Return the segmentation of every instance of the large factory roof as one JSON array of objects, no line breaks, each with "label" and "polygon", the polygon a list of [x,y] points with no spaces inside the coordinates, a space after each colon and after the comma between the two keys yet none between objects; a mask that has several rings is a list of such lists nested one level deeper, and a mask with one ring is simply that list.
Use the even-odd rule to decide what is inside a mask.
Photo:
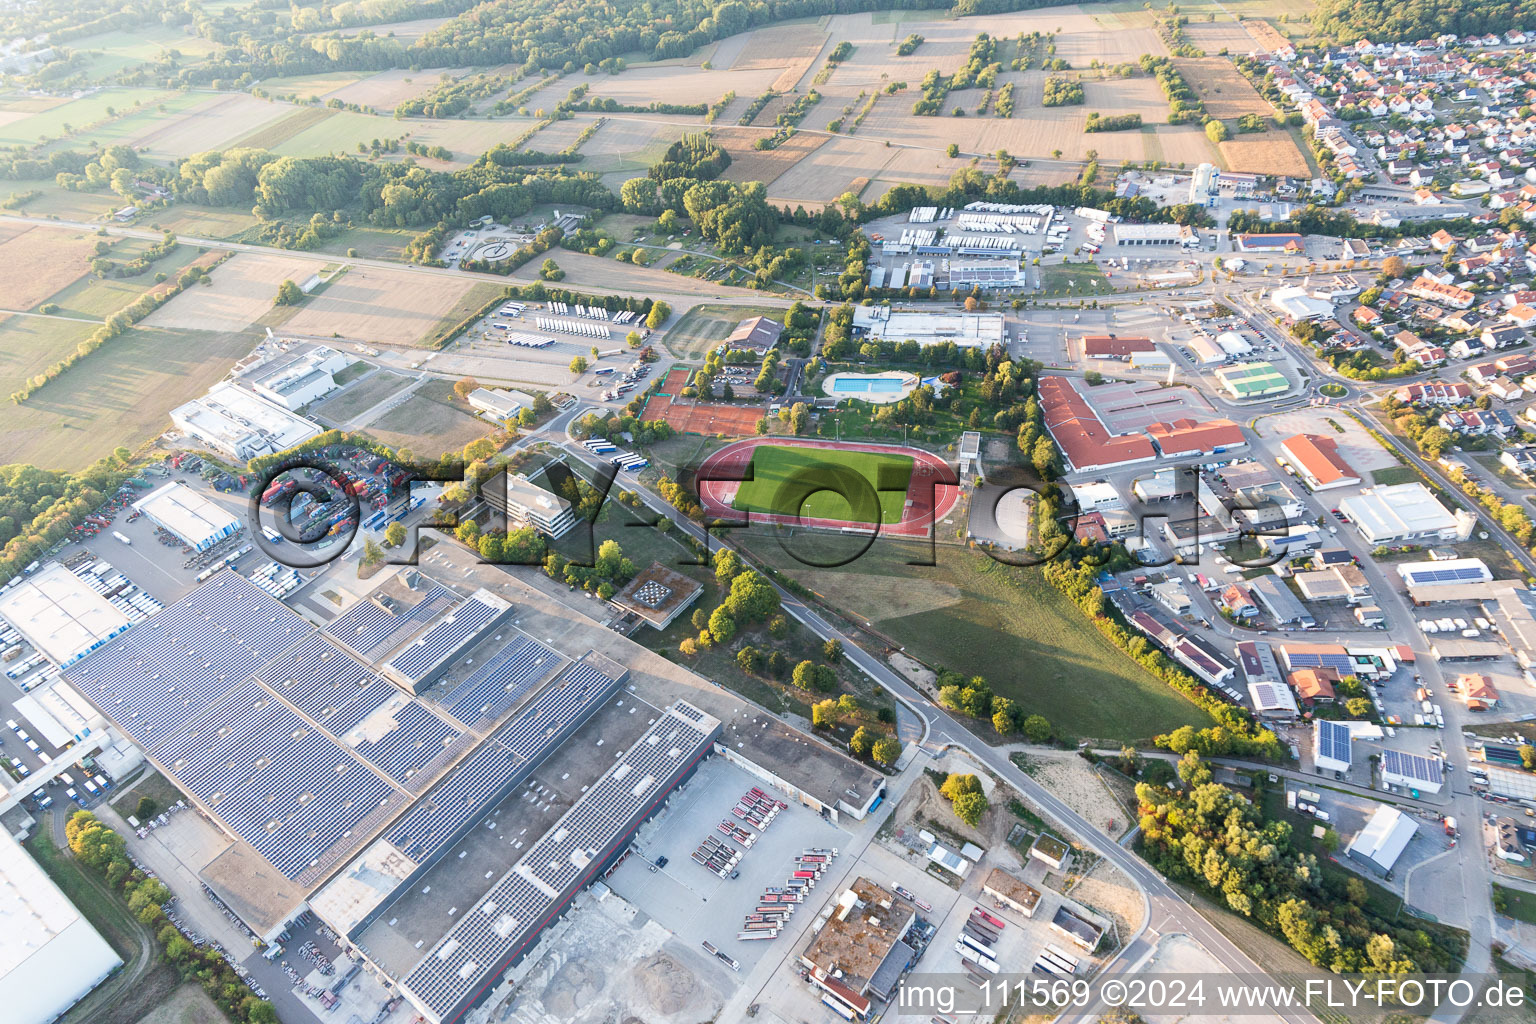
[{"label": "large factory roof", "polygon": [[534,844],[419,962],[402,981],[400,987],[439,1022],[457,1019],[500,973],[522,956],[539,931],[603,866],[628,833],[666,798],[674,784],[704,756],[721,723],[681,700],[663,713],[641,738]]},{"label": "large factory roof", "polygon": [[60,666],[67,666],[128,628],[129,621],[125,614],[88,586],[76,575],[57,563],[50,563],[13,586],[0,597],[0,614],[36,649]]}]

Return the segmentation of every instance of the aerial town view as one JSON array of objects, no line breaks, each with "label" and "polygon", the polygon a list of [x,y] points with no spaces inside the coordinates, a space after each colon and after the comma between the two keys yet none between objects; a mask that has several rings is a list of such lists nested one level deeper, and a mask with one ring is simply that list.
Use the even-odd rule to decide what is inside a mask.
[{"label": "aerial town view", "polygon": [[262,0],[0,0],[0,490],[0,1024],[603,1024],[1536,1022],[1536,228],[1536,0],[373,0],[306,6]]}]

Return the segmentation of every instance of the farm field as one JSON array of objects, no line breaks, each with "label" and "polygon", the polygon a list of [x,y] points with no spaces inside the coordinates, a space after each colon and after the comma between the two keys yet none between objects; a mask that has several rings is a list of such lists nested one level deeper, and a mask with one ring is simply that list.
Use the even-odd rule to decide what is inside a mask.
[{"label": "farm field", "polygon": [[1195,59],[1175,58],[1174,63],[1187,82],[1199,95],[1211,116],[1223,119],[1237,118],[1250,113],[1273,115],[1274,109],[1237,70],[1227,57],[1208,57]]},{"label": "farm field", "polygon": [[261,81],[261,87],[269,96],[286,99],[291,96],[301,102],[324,98],[336,91],[369,77],[364,72],[339,71],[311,75],[275,77]]},{"label": "farm field", "polygon": [[724,179],[741,182],[752,181],[771,182],[826,142],[826,135],[804,132],[798,133],[775,149],[763,151],[753,150],[752,142],[770,132],[761,129],[729,128],[716,130],[715,141],[730,154],[732,162],[722,175]]},{"label": "farm field", "polygon": [[765,306],[758,307],[713,305],[703,304],[695,306],[668,328],[662,340],[668,350],[680,358],[698,359],[725,339],[740,321],[756,316],[766,316],[783,324],[787,307]]},{"label": "farm field", "polygon": [[440,78],[445,75],[456,81],[474,74],[477,69],[428,68],[419,70],[405,69],[392,69],[347,83],[326,94],[325,99],[336,99],[346,103],[354,103],[387,113],[400,103],[428,93],[439,84]]},{"label": "farm field", "polygon": [[[110,453],[118,444],[134,448],[169,429],[168,411],[204,392],[227,372],[234,361],[250,352],[252,339],[239,334],[145,326],[141,323],[98,349],[20,405],[0,405],[0,463],[28,462],[44,468],[79,469]],[[0,329],[0,338],[16,329],[14,317]],[[72,324],[84,330],[75,341],[89,333],[92,325]],[[11,350],[0,340],[0,349]]]},{"label": "farm field", "polygon": [[[150,269],[139,275],[127,278],[98,278],[92,274],[86,274],[48,297],[48,302],[59,305],[59,315],[102,319],[134,302],[155,285],[154,276],[162,271],[171,279],[198,256],[198,248],[181,244],[170,254],[155,262]],[[130,246],[120,241],[107,256],[119,262],[132,259],[147,247],[147,243]]]},{"label": "farm field", "polygon": [[[1061,735],[1120,741],[1146,739],[1186,724],[1209,725],[1204,712],[1153,678],[1103,638],[1079,610],[1043,580],[1040,569],[1004,566],[977,552],[940,545],[933,566],[907,564],[929,559],[928,546],[883,538],[844,566],[812,570],[787,552],[770,530],[740,530],[735,537],[753,556],[804,583],[849,618],[869,622],[885,634],[902,638],[906,652],[928,664],[986,678],[994,691],[1048,717]],[[847,538],[799,533],[791,539],[796,551],[809,561],[829,562],[849,551]],[[933,594],[929,601],[908,608],[891,594]],[[995,738],[989,723],[977,723],[981,736]]]},{"label": "farm field", "polygon": [[406,402],[383,415],[369,425],[368,432],[385,443],[397,448],[407,448],[417,455],[429,457],[446,452],[458,452],[466,445],[490,432],[489,425],[471,414],[468,406],[454,398],[451,381],[431,380],[420,385]]},{"label": "farm field", "polygon": [[231,141],[226,148],[274,149],[316,125],[327,120],[335,114],[334,110],[316,107],[298,108],[280,104],[278,108],[290,111],[284,116],[267,122],[261,126]]},{"label": "farm field", "polygon": [[197,104],[181,111],[176,118],[156,121],[132,139],[132,143],[152,159],[183,158],[197,153],[228,148],[231,143],[289,115],[293,108],[242,93],[216,96],[200,96]]},{"label": "farm field", "polygon": [[1247,30],[1242,22],[1225,21],[1191,23],[1185,26],[1185,33],[1194,44],[1210,54],[1218,54],[1220,50],[1227,49],[1233,54],[1243,54],[1259,47],[1255,36]]},{"label": "farm field", "polygon": [[92,235],[39,226],[28,228],[23,225],[7,224],[0,231],[0,266],[9,268],[26,267],[26,274],[8,274],[5,289],[0,295],[0,307],[28,311],[84,275],[98,240]]},{"label": "farm field", "polygon": [[1235,135],[1219,145],[1223,160],[1231,171],[1308,177],[1310,173],[1308,162],[1289,132],[1270,131],[1264,133]]},{"label": "farm field", "polygon": [[[168,95],[125,114],[118,107],[120,115],[95,128],[77,132],[68,138],[67,146],[74,148],[128,144],[141,147],[141,138],[156,133],[168,124],[179,124],[189,110],[207,103],[210,98],[204,94],[180,93]],[[50,148],[64,148],[67,143],[61,142]]]},{"label": "farm field", "polygon": [[315,259],[274,253],[270,254],[240,253],[211,272],[212,285],[189,288],[152,313],[141,323],[154,327],[209,331],[236,332],[245,330],[271,309],[279,285],[285,278],[301,282],[322,268],[323,262]]},{"label": "farm field", "polygon": [[[618,75],[577,73],[563,76],[535,93],[525,102],[530,110],[542,109],[551,110],[577,85],[588,85],[588,99],[611,99],[626,105],[713,103],[728,92],[735,91],[740,96],[756,96],[774,82],[780,71],[770,66],[752,66],[722,69],[717,63],[715,68],[664,66],[631,67]],[[702,123],[701,117],[688,115],[697,122]]]},{"label": "farm field", "polygon": [[40,109],[23,98],[20,106],[10,96],[0,101],[0,110],[25,111],[28,116],[0,124],[0,145],[34,145],[44,136],[57,138],[66,134],[65,124],[77,131],[108,117],[107,108],[111,108],[118,113],[131,110],[137,105],[150,106],[179,97],[179,93],[144,88],[122,89],[111,88],[99,91],[90,95]]},{"label": "farm field", "polygon": [[874,452],[793,446],[763,445],[753,448],[750,466],[752,478],[739,484],[732,506],[740,511],[860,523],[899,523],[904,513],[906,494],[914,466],[912,456]]},{"label": "farm field", "polygon": [[343,37],[355,36],[364,31],[369,31],[380,37],[391,37],[408,43],[424,36],[452,19],[444,17],[438,18],[427,18],[348,28],[340,30],[338,34]]},{"label": "farm field", "polygon": [[[51,365],[67,356],[97,328],[96,324],[53,317],[9,315],[0,320],[0,394],[9,395],[19,388],[29,377],[44,371]],[[0,458],[0,464],[13,460]]]},{"label": "farm field", "polygon": [[804,158],[769,183],[768,194],[770,200],[781,202],[801,202],[820,205],[835,200],[846,191],[859,192],[890,158],[890,151],[876,141],[834,136],[812,151]]},{"label": "farm field", "polygon": [[[305,300],[285,326],[298,334],[326,337],[334,334],[345,339],[387,344],[418,345],[477,283],[470,280],[458,281],[438,276],[355,265],[315,295]],[[495,293],[495,285],[484,285]]]}]

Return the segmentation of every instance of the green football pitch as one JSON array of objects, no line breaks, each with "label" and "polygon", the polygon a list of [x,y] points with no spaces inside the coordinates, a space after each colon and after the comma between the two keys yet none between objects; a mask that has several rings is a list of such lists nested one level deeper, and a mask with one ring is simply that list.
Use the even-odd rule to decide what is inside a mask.
[{"label": "green football pitch", "polygon": [[874,452],[795,446],[761,445],[753,449],[750,480],[741,482],[732,506],[742,511],[859,523],[895,524],[901,520],[914,463],[912,456]]}]

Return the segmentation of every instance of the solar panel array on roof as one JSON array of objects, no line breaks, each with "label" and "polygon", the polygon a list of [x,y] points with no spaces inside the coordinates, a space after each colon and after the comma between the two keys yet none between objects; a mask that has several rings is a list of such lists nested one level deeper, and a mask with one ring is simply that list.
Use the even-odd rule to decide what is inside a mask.
[{"label": "solar panel array on roof", "polygon": [[438,698],[440,704],[457,719],[472,727],[493,722],[543,679],[548,677],[560,664],[562,659],[556,652],[522,634],[515,634],[509,643],[464,679]]},{"label": "solar panel array on roof", "polygon": [[333,645],[317,634],[312,634],[281,654],[256,674],[261,681],[305,714],[334,732],[345,732],[399,691],[375,675],[369,667]]},{"label": "solar panel array on roof", "polygon": [[1333,668],[1342,676],[1354,674],[1354,665],[1348,654],[1343,652],[1330,653],[1306,652],[1286,648],[1286,659],[1291,669],[1304,668]]},{"label": "solar panel array on roof", "polygon": [[1381,767],[1384,773],[1391,773],[1405,778],[1436,785],[1443,784],[1443,766],[1440,760],[1391,749],[1384,749],[1381,753]]},{"label": "solar panel array on roof", "polygon": [[334,620],[326,628],[326,632],[363,658],[374,659],[387,652],[413,632],[452,605],[457,596],[443,585],[434,585],[418,602],[402,613],[393,614],[371,601],[362,602]]},{"label": "solar panel array on roof", "polygon": [[390,659],[389,665],[404,677],[411,679],[422,679],[446,659],[452,656],[466,641],[504,610],[473,596],[460,604],[447,616],[432,626],[427,632]]},{"label": "solar panel array on roof", "polygon": [[395,780],[405,783],[434,760],[444,755],[463,734],[419,703],[413,701],[400,707],[393,715],[393,727],[376,739],[365,740],[356,744],[354,750]]},{"label": "solar panel array on roof", "polygon": [[525,950],[531,940],[597,870],[636,825],[669,793],[675,784],[705,753],[719,723],[704,715],[695,723],[668,711],[528,851],[408,974],[401,985],[442,1021],[481,991],[486,978],[504,969]]},{"label": "solar panel array on roof", "polygon": [[387,836],[388,842],[420,864],[428,861],[457,836],[478,815],[488,810],[596,710],[620,683],[585,664],[576,664],[543,692],[397,822]]},{"label": "solar panel array on roof", "polygon": [[311,626],[252,582],[234,573],[226,573],[136,626],[70,668],[68,675],[80,690],[137,742],[150,747],[170,729],[196,718],[217,699],[285,649],[312,631]]},{"label": "solar panel array on roof", "polygon": [[1351,732],[1344,724],[1323,720],[1319,720],[1317,730],[1318,756],[1347,764],[1351,763]]},{"label": "solar panel array on roof", "polygon": [[1404,573],[1405,581],[1411,586],[1422,586],[1426,585],[1483,582],[1487,577],[1487,570],[1481,565],[1462,565],[1449,568],[1437,567],[1418,568]]},{"label": "solar panel array on roof", "polygon": [[290,708],[253,681],[240,684],[195,721],[162,740],[155,754],[176,776],[180,784],[196,795],[283,874],[295,880],[356,825],[391,801],[404,799],[396,790],[335,741],[303,720]]}]

